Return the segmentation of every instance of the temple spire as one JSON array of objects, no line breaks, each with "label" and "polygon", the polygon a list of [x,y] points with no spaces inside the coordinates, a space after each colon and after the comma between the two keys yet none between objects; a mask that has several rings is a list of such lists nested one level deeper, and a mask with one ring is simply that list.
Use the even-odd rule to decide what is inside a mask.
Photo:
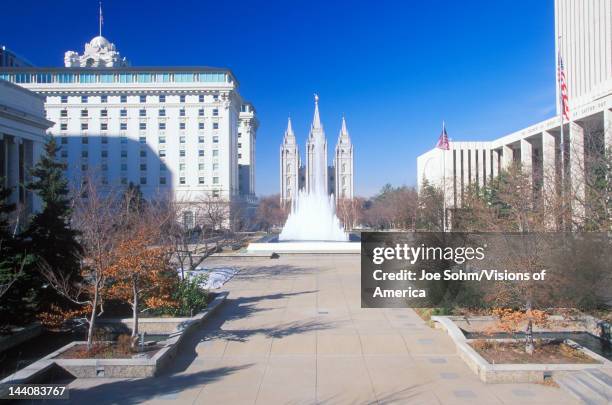
[{"label": "temple spire", "polygon": [[312,128],[315,129],[321,128],[321,124],[318,105],[319,96],[315,93],[314,95],[315,105],[314,118],[313,116]]},{"label": "temple spire", "polygon": [[343,114],[342,119],[342,123],[340,132],[338,138],[338,143],[350,143],[350,138],[346,123],[345,117]]},{"label": "temple spire", "polygon": [[291,118],[289,116],[288,121],[287,128],[285,132],[285,140],[286,142],[288,138],[295,138],[294,131],[293,131]]}]

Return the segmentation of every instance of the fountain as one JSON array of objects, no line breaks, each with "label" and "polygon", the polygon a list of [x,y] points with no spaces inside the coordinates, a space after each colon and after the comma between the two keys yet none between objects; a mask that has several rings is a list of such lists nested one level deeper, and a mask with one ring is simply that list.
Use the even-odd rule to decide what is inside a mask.
[{"label": "fountain", "polygon": [[300,190],[292,201],[291,211],[277,241],[269,241],[265,243],[251,243],[248,247],[249,252],[319,253],[355,253],[360,251],[360,243],[349,243],[349,235],[344,230],[336,214],[334,196],[328,194],[327,151],[327,143],[320,119],[318,105],[318,96],[315,94],[315,109],[307,146],[307,165],[306,184],[304,189]]}]

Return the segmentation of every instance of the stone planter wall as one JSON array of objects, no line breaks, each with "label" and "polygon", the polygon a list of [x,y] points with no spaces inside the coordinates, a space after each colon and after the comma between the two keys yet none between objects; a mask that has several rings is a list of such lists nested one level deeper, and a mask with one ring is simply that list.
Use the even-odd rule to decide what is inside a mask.
[{"label": "stone planter wall", "polygon": [[181,330],[169,336],[167,340],[163,342],[163,346],[152,358],[146,359],[141,358],[123,359],[65,359],[57,358],[61,353],[74,346],[86,342],[73,342],[65,346],[14,374],[3,379],[0,383],[7,383],[24,384],[30,382],[54,364],[58,365],[78,378],[139,378],[155,376],[172,362],[184,337],[196,328],[210,316],[225,300],[228,294],[226,291],[218,294],[205,310],[192,318],[188,318]]}]

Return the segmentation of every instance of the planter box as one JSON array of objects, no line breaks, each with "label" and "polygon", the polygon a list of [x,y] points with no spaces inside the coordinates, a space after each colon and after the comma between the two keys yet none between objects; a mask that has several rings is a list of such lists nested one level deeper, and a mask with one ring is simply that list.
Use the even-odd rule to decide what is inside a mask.
[{"label": "planter box", "polygon": [[41,334],[43,329],[41,325],[37,323],[21,328],[16,328],[12,334],[0,337],[0,353],[16,346]]},{"label": "planter box", "polygon": [[[436,322],[436,326],[446,330],[455,343],[457,349],[457,353],[474,373],[478,375],[481,380],[486,383],[528,383],[541,382],[550,377],[555,373],[567,371],[577,371],[594,368],[611,367],[612,362],[597,354],[583,347],[578,347],[581,351],[598,362],[589,364],[492,364],[487,361],[471,346],[458,326],[454,323],[452,318],[440,316],[431,316],[432,321]],[[566,339],[568,343],[577,344],[569,339]]]},{"label": "planter box", "polygon": [[54,364],[59,366],[78,378],[95,378],[99,377],[112,378],[141,378],[155,376],[173,360],[184,337],[198,326],[213,313],[225,300],[228,295],[227,291],[217,295],[205,310],[192,318],[173,318],[186,320],[181,331],[172,335],[164,342],[164,346],[152,357],[148,359],[139,358],[135,359],[67,359],[57,358],[61,353],[78,344],[83,344],[87,342],[72,342],[16,373],[3,379],[0,383],[18,383],[25,384],[34,379]]}]

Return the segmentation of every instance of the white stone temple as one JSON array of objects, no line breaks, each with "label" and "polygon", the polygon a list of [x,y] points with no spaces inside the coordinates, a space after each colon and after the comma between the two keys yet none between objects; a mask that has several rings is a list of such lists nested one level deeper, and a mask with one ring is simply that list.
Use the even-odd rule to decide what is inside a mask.
[{"label": "white stone temple", "polygon": [[[284,205],[295,199],[301,188],[308,192],[314,191],[315,178],[320,170],[324,172],[324,182],[323,186],[329,195],[334,195],[336,200],[345,199],[352,199],[354,195],[354,179],[353,146],[347,127],[345,118],[343,116],[332,166],[327,165],[327,141],[320,117],[318,102],[318,96],[315,95],[315,107],[313,119],[306,145],[306,161],[304,166],[302,162],[297,141],[290,117],[280,150],[280,193],[281,203]],[[315,144],[323,144],[325,161],[321,162],[316,161]]]}]

